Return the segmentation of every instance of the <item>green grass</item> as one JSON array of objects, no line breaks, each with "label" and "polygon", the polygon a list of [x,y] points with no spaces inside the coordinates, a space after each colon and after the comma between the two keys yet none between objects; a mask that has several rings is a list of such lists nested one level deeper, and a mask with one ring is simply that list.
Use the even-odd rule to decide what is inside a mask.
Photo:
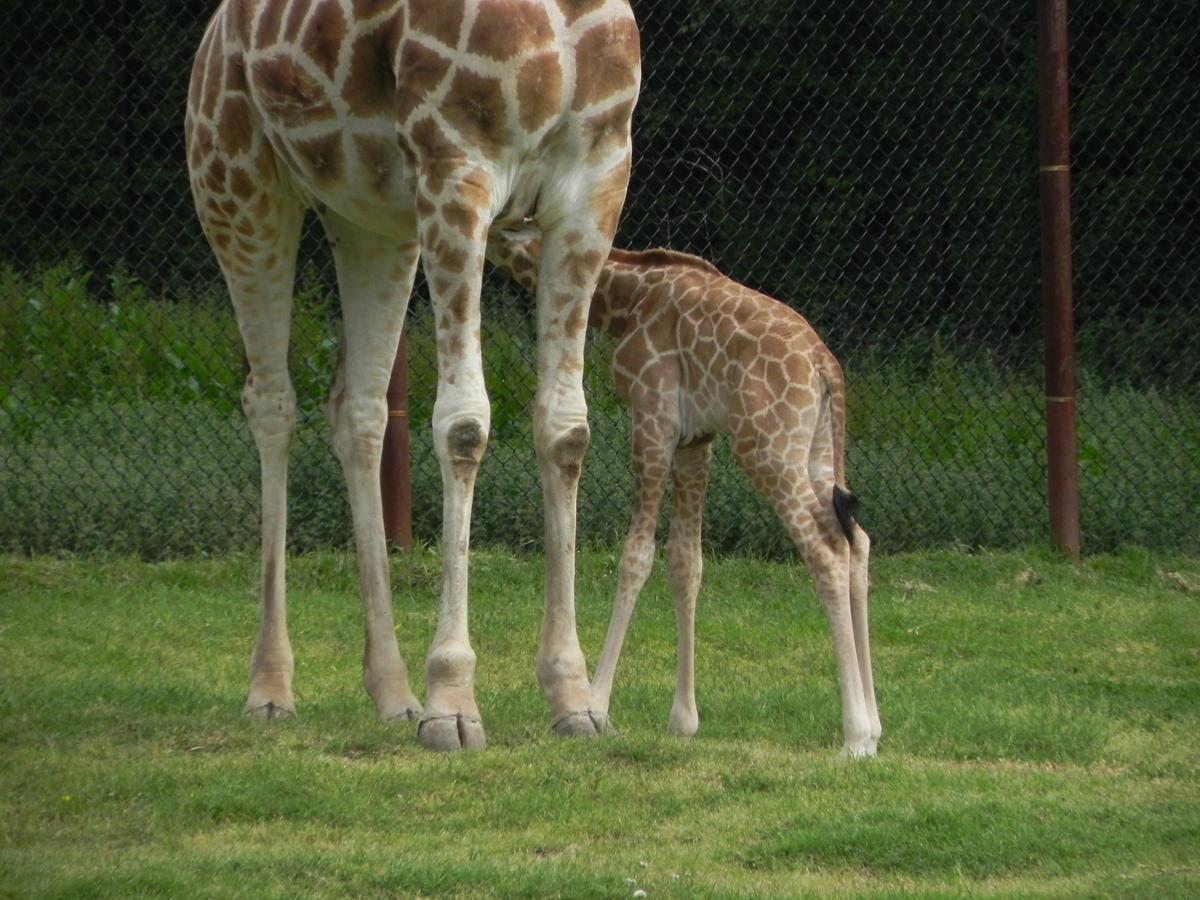
[{"label": "green grass", "polygon": [[[0,558],[0,895],[29,897],[168,896],[319,896],[627,897],[640,887],[652,897],[781,896],[848,894],[1194,896],[1200,889],[1200,753],[1200,564],[1196,560],[1130,550],[1073,565],[1041,552],[880,556],[873,566],[873,625],[884,738],[878,760],[836,765],[840,720],[827,632],[806,575],[795,566],[743,559],[710,559],[700,602],[698,680],[702,730],[691,742],[664,737],[673,679],[673,612],[660,572],[648,584],[631,632],[611,711],[622,734],[586,744],[553,739],[532,673],[540,612],[540,559],[487,550],[472,556],[472,639],[479,656],[477,691],[491,743],[483,754],[436,758],[417,749],[412,727],[378,724],[358,683],[361,629],[352,556],[328,553],[293,558],[288,581],[299,718],[267,728],[239,718],[257,612],[252,555],[148,564],[125,558]],[[417,681],[434,626],[440,562],[432,551],[392,561],[399,641]],[[584,552],[578,560],[580,636],[593,664],[606,626],[616,572],[612,553]]]}]

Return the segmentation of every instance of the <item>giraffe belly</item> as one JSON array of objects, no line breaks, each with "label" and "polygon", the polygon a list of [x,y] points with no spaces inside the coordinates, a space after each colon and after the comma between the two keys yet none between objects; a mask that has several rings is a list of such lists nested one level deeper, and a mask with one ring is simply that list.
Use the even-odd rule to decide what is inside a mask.
[{"label": "giraffe belly", "polygon": [[314,141],[282,130],[268,128],[269,139],[293,186],[309,206],[320,211],[328,210],[368,231],[408,239],[416,236],[415,196],[411,186],[413,179],[395,136],[395,126],[389,121],[381,121],[376,128],[351,125],[331,131],[323,138]]},{"label": "giraffe belly", "polygon": [[682,391],[680,395],[680,446],[696,445],[712,439],[715,435],[729,432],[729,404],[727,395],[719,390],[715,383],[708,383],[707,379],[698,385]]}]

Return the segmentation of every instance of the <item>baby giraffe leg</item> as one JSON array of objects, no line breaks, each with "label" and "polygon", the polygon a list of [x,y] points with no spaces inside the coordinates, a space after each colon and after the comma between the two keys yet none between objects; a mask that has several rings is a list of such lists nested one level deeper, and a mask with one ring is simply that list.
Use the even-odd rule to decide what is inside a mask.
[{"label": "baby giraffe leg", "polygon": [[771,503],[808,567],[825,610],[831,633],[842,703],[844,745],[841,756],[854,758],[873,755],[870,719],[864,694],[851,611],[850,580],[850,548],[833,511],[832,497],[817,498],[805,463],[786,460],[758,448],[757,435],[748,427],[740,440],[735,435],[734,452],[761,494]]},{"label": "baby giraffe leg", "polygon": [[696,602],[702,575],[701,531],[704,499],[711,457],[711,443],[677,450],[673,472],[673,505],[667,553],[668,578],[674,597],[677,621],[677,684],[667,732],[677,736],[691,736],[698,730],[699,720],[695,699],[694,675]]},{"label": "baby giraffe leg", "polygon": [[850,549],[829,504],[822,504],[806,481],[798,491],[798,502],[785,517],[785,524],[809,568],[818,594],[825,608],[835,655],[842,705],[844,742],[841,757],[852,758],[872,756],[875,750],[871,735],[870,715],[865,698],[851,605]]},{"label": "baby giraffe leg", "polygon": [[851,613],[857,659],[870,728],[869,755],[874,755],[882,733],[882,728],[875,696],[870,648],[868,620],[868,565],[870,540],[866,532],[856,524],[852,532],[853,536],[850,548],[850,593]]},{"label": "baby giraffe leg", "polygon": [[[607,717],[615,670],[625,637],[639,594],[653,567],[655,548],[655,528],[671,462],[671,454],[665,443],[661,422],[658,418],[634,414],[633,454],[636,488],[635,507],[619,565],[617,594],[605,644],[591,686],[596,711]],[[674,428],[668,437],[673,440]]]}]

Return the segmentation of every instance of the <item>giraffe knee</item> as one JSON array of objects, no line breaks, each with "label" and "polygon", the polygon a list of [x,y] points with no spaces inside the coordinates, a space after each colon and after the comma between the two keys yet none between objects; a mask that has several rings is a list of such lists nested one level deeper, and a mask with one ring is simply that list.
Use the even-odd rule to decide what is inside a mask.
[{"label": "giraffe knee", "polygon": [[486,446],[487,438],[482,423],[474,419],[466,419],[454,424],[448,431],[446,441],[449,458],[456,461],[479,463],[481,459]]},{"label": "giraffe knee", "polygon": [[459,476],[473,475],[477,471],[486,448],[488,437],[488,422],[474,416],[464,416],[450,423],[444,430],[438,429],[440,435],[435,441],[436,451],[443,464]]},{"label": "giraffe knee", "polygon": [[577,481],[580,475],[582,463],[590,442],[590,430],[586,422],[575,426],[545,443],[542,455],[558,469],[564,479],[571,482]]},{"label": "giraffe knee", "polygon": [[296,416],[296,396],[288,379],[275,379],[257,378],[252,372],[247,378],[241,394],[241,404],[257,445],[262,449],[267,445],[282,443],[287,446],[295,430]]},{"label": "giraffe knee", "polygon": [[324,408],[333,433],[333,448],[336,456],[344,463],[356,458],[372,460],[382,452],[383,435],[386,429],[387,413],[386,401],[380,397],[350,397],[343,393],[331,394]]}]

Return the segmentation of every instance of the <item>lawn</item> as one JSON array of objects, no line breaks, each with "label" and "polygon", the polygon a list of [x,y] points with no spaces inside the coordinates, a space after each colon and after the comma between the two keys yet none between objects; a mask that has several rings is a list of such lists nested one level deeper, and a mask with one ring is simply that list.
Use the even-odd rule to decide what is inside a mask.
[{"label": "lawn", "polygon": [[[925,553],[880,557],[872,568],[876,670],[885,734],[877,760],[837,764],[840,720],[828,636],[805,572],[796,566],[748,559],[710,559],[701,596],[698,669],[701,733],[689,742],[664,736],[673,679],[673,612],[661,571],[647,585],[630,637],[610,711],[621,734],[589,743],[552,738],[533,674],[542,569],[538,557],[483,550],[472,557],[472,636],[479,658],[477,691],[491,743],[484,753],[437,758],[417,748],[413,726],[378,724],[358,683],[361,628],[352,556],[330,552],[291,560],[289,596],[299,717],[268,728],[239,718],[257,612],[253,555],[151,564],[124,558],[0,557],[0,895],[50,897],[145,896],[457,896],[668,897],[859,894],[1195,896],[1200,890],[1200,560],[1129,550],[1071,565],[1046,553]],[[417,680],[434,625],[439,564],[434,551],[393,560],[399,640]],[[579,557],[580,634],[593,665],[602,640],[615,579],[615,555],[591,550]]]}]

